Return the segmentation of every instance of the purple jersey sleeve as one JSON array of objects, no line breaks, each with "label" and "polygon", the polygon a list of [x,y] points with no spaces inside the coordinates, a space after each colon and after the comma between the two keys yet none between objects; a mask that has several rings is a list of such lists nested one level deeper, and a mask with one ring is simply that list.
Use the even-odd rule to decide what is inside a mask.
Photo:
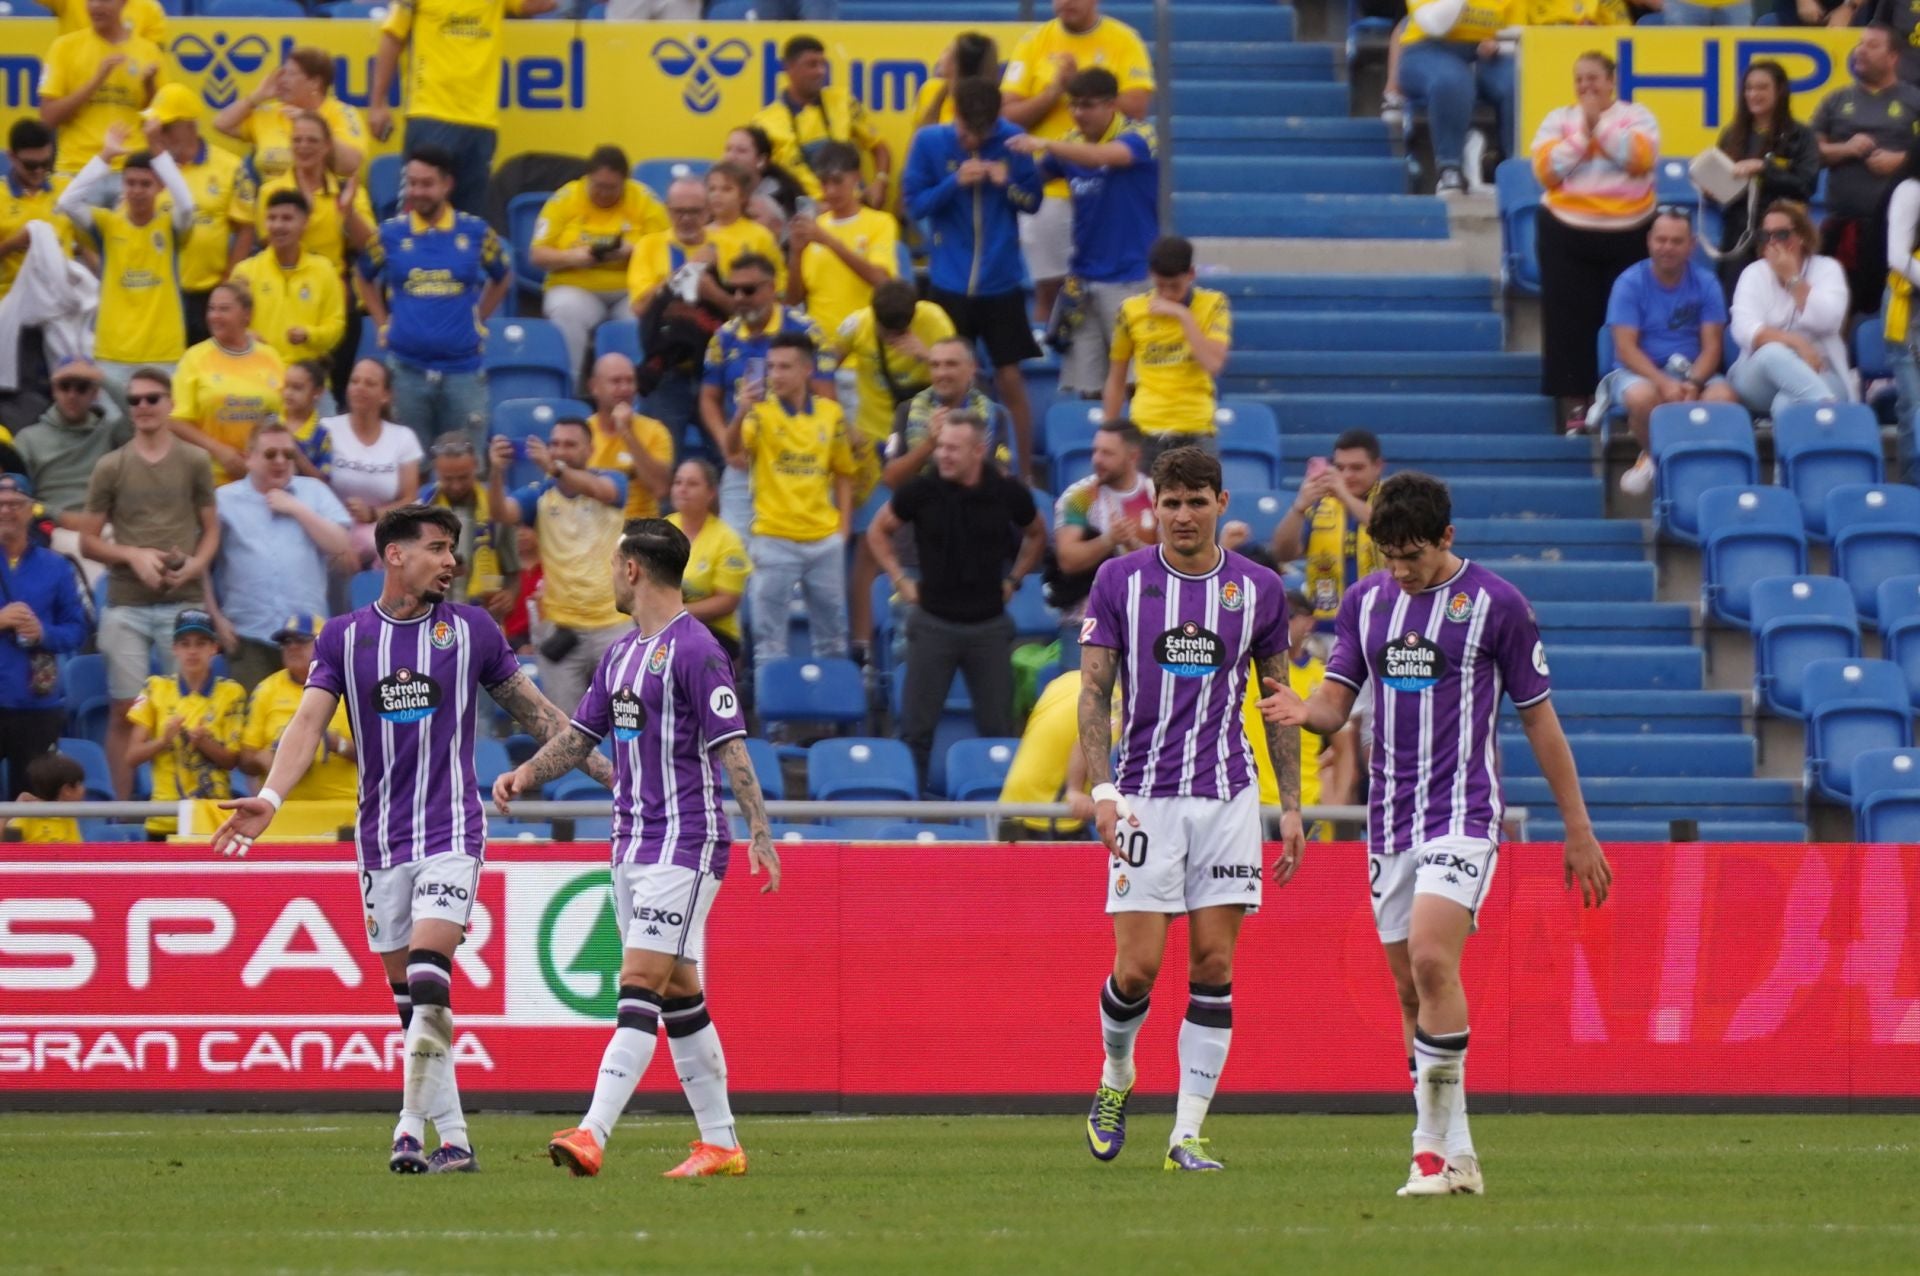
[{"label": "purple jersey sleeve", "polygon": [[1288,610],[1283,584],[1269,573],[1261,580],[1256,600],[1255,624],[1249,653],[1254,660],[1286,655],[1290,649],[1288,619]]},{"label": "purple jersey sleeve", "polygon": [[1124,567],[1121,559],[1110,559],[1099,568],[1088,599],[1080,633],[1080,645],[1105,647],[1116,650],[1125,650],[1128,637],[1123,592]]},{"label": "purple jersey sleeve", "polygon": [[463,608],[474,643],[475,667],[478,672],[478,681],[483,688],[490,689],[503,685],[521,672],[520,664],[498,623],[490,614],[478,607]]},{"label": "purple jersey sleeve", "polygon": [[681,691],[697,709],[706,746],[710,750],[726,740],[747,734],[732,674],[731,662],[717,644],[708,643],[705,650],[691,661],[674,661],[675,672],[681,684]]},{"label": "purple jersey sleeve", "polygon": [[344,635],[350,615],[327,621],[317,639],[306,685],[326,691],[338,697],[344,696],[345,680],[345,664]]},{"label": "purple jersey sleeve", "polygon": [[1361,591],[1357,585],[1346,590],[1336,614],[1334,646],[1326,664],[1326,676],[1359,691],[1367,679],[1366,657],[1362,644],[1358,614]]},{"label": "purple jersey sleeve", "polygon": [[571,716],[572,724],[598,740],[605,739],[611,729],[611,699],[608,689],[610,664],[625,650],[625,644],[615,643],[602,655],[581,701]]},{"label": "purple jersey sleeve", "polygon": [[1548,662],[1532,608],[1516,593],[1502,600],[1503,622],[1496,643],[1496,660],[1508,695],[1516,707],[1524,708],[1547,699],[1551,691]]}]

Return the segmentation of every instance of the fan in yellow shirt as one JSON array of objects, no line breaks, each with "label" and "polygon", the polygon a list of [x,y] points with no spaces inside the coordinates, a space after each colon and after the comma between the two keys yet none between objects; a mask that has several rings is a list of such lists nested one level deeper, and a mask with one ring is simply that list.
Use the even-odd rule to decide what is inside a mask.
[{"label": "fan in yellow shirt", "polygon": [[253,174],[263,181],[280,176],[293,166],[292,123],[301,114],[309,111],[320,116],[329,127],[331,147],[330,168],[342,177],[359,171],[368,146],[367,128],[358,110],[334,95],[335,61],[332,52],[312,45],[293,48],[282,64],[262,80],[255,89],[221,110],[213,122],[219,132],[249,144]]},{"label": "fan in yellow shirt", "polygon": [[829,345],[841,368],[853,374],[857,391],[856,424],[862,437],[878,449],[893,434],[896,408],[932,384],[928,361],[931,349],[942,340],[955,336],[955,327],[946,312],[934,302],[918,300],[912,285],[903,280],[889,280],[874,291],[871,305],[851,314],[837,330]]},{"label": "fan in yellow shirt", "polygon": [[[65,754],[55,752],[40,755],[26,765],[24,790],[17,799],[23,803],[82,802],[87,799],[86,776],[81,764]],[[20,842],[36,845],[76,845],[83,840],[77,821],[72,817],[15,817],[4,826],[17,835]]]},{"label": "fan in yellow shirt", "polygon": [[601,146],[589,157],[587,175],[557,190],[542,207],[529,248],[532,265],[546,272],[542,313],[559,327],[567,344],[570,368],[577,374],[584,361],[595,328],[606,320],[623,317],[627,308],[626,277],[631,256],[641,237],[669,229],[666,211],[646,187],[630,178],[627,154],[616,146]]},{"label": "fan in yellow shirt", "polygon": [[[240,769],[250,775],[264,777],[269,773],[281,738],[297,712],[312,663],[314,644],[325,618],[317,615],[294,615],[272,636],[280,649],[284,668],[261,681],[252,694],[241,739]],[[346,701],[342,698],[336,705],[311,766],[297,785],[283,797],[288,801],[350,801],[357,797],[357,768]]]},{"label": "fan in yellow shirt", "polygon": [[637,413],[632,409],[638,387],[633,361],[621,353],[607,353],[596,362],[587,390],[596,410],[588,420],[592,443],[589,467],[617,472],[627,477],[626,519],[657,517],[660,511],[660,500],[670,485],[674,442],[671,432],[659,421]]},{"label": "fan in yellow shirt", "polygon": [[[1102,16],[1093,0],[1072,0],[1055,6],[1058,16],[1027,33],[1015,45],[1001,78],[1005,118],[1040,139],[1063,139],[1075,128],[1064,87],[1075,71],[1098,66],[1112,72],[1119,84],[1118,108],[1125,117],[1137,120],[1146,118],[1155,86],[1153,65],[1141,37],[1128,25],[1112,17]],[[1045,193],[1050,198],[1068,198],[1065,180],[1049,184]]]},{"label": "fan in yellow shirt", "polygon": [[[64,191],[55,207],[78,226],[95,228],[101,239],[103,266],[95,345],[96,355],[112,383],[122,387],[132,371],[142,365],[173,366],[187,347],[176,254],[195,217],[194,201],[171,154],[163,148],[129,158],[125,129],[117,124],[108,133],[99,152]],[[124,160],[122,208],[102,209],[92,206],[93,193],[110,178],[110,167]],[[172,197],[172,212],[162,217],[157,205],[163,184]],[[147,127],[157,133],[159,125],[150,121]]]},{"label": "fan in yellow shirt", "polygon": [[689,559],[682,577],[683,596],[690,614],[707,626],[736,660],[741,652],[742,630],[738,612],[753,565],[738,534],[715,514],[717,490],[716,474],[708,461],[690,457],[677,468],[671,490],[674,511],[667,519],[689,536]]},{"label": "fan in yellow shirt", "polygon": [[810,545],[849,528],[854,504],[852,486],[856,471],[844,417],[836,401],[810,392],[815,354],[811,340],[796,333],[779,333],[769,341],[764,400],[758,383],[749,383],[741,389],[725,446],[728,454],[747,456],[753,485],[753,535]]},{"label": "fan in yellow shirt", "polygon": [[815,156],[815,170],[820,180],[827,211],[817,219],[798,215],[790,224],[789,304],[806,306],[809,316],[826,332],[835,332],[849,315],[871,303],[873,288],[898,273],[898,222],[889,214],[861,206],[857,154],[843,143],[826,143]]},{"label": "fan in yellow shirt", "polygon": [[753,117],[750,123],[762,129],[773,144],[773,160],[789,172],[813,198],[822,198],[825,174],[820,171],[821,154],[829,144],[851,145],[855,153],[854,172],[860,174],[863,156],[872,160],[873,179],[863,190],[864,199],[874,207],[884,207],[892,171],[892,154],[874,126],[864,105],[843,89],[826,87],[830,69],[823,44],[815,37],[803,34],[790,38],[782,49],[782,66],[786,82],[776,100]]},{"label": "fan in yellow shirt", "polygon": [[[204,311],[207,294],[228,272],[231,229],[229,210],[239,177],[240,159],[227,150],[207,145],[198,128],[202,102],[196,93],[180,83],[162,86],[143,118],[159,125],[158,138],[174,159],[194,199],[194,214],[186,242],[178,254],[179,281],[186,310],[186,340],[190,344],[204,339]],[[163,192],[157,205],[163,215],[172,215],[172,197]]]},{"label": "fan in yellow shirt", "polygon": [[710,168],[705,179],[711,220],[706,229],[707,238],[718,247],[717,266],[724,280],[734,263],[743,256],[758,255],[773,263],[776,271],[775,286],[780,293],[786,290],[786,259],[775,236],[766,226],[744,215],[758,180],[746,168],[724,161]]},{"label": "fan in yellow shirt", "polygon": [[329,168],[332,132],[324,119],[310,112],[296,116],[291,125],[293,164],[285,173],[261,183],[245,182],[231,204],[237,232],[232,250],[235,261],[249,257],[266,237],[266,211],[269,199],[279,190],[299,191],[308,201],[309,215],[301,246],[335,264],[337,273],[346,274],[348,249],[363,249],[375,232],[375,216],[365,187],[354,177],[341,178]]},{"label": "fan in yellow shirt", "polygon": [[[126,0],[121,20],[138,35],[162,49],[167,47],[167,13],[157,0]],[[90,27],[88,0],[40,0],[41,4],[56,17],[58,34],[63,35]]]},{"label": "fan in yellow shirt", "polygon": [[35,121],[20,121],[13,126],[12,169],[0,183],[0,297],[4,297],[14,284],[30,242],[28,223],[40,220],[52,227],[68,256],[74,253],[77,241],[72,222],[65,215],[54,212],[57,196],[50,177],[54,166],[55,138],[53,131]]},{"label": "fan in yellow shirt", "polygon": [[[1176,439],[1215,434],[1216,379],[1226,363],[1231,343],[1231,309],[1225,294],[1196,286],[1191,242],[1170,235],[1155,243],[1148,257],[1153,291],[1123,301],[1110,352],[1110,367],[1102,404],[1109,419],[1129,418],[1145,435]],[[1127,403],[1128,362],[1133,362],[1136,384],[1130,408]]]},{"label": "fan in yellow shirt", "polygon": [[[89,25],[57,37],[45,55],[38,90],[40,120],[59,131],[58,172],[75,175],[100,151],[115,124],[132,136],[138,128],[140,112],[152,101],[164,62],[159,45],[133,31],[119,8],[88,5],[86,11]],[[127,153],[114,156],[116,169]]]},{"label": "fan in yellow shirt", "polygon": [[698,279],[698,297],[706,303],[730,314],[733,308],[731,298],[717,277],[718,246],[707,235],[708,206],[705,186],[698,178],[678,178],[668,186],[666,208],[670,229],[643,236],[634,247],[627,267],[626,284],[631,311],[643,318],[659,290],[690,264],[706,265]]},{"label": "fan in yellow shirt", "polygon": [[327,359],[343,337],[346,319],[345,296],[339,273],[327,258],[301,248],[308,219],[306,197],[297,190],[279,189],[269,196],[266,217],[269,248],[235,265],[231,278],[248,286],[254,302],[253,330],[288,363],[306,359]]},{"label": "fan in yellow shirt", "polygon": [[224,474],[224,481],[236,481],[246,475],[245,452],[252,429],[263,417],[281,413],[284,361],[274,349],[252,336],[253,302],[246,284],[229,280],[212,290],[206,312],[210,338],[190,348],[180,361],[173,380],[173,427],[177,435],[209,452]]},{"label": "fan in yellow shirt", "polygon": [[[239,763],[247,694],[237,681],[215,677],[211,664],[218,651],[211,615],[191,608],[178,613],[174,622],[172,647],[178,670],[177,675],[149,677],[143,692],[127,712],[133,730],[126,758],[132,766],[153,763],[153,801],[168,802],[184,799],[223,799],[232,796],[230,773]],[[149,833],[166,834],[176,831],[173,817],[150,817],[145,823]]]}]

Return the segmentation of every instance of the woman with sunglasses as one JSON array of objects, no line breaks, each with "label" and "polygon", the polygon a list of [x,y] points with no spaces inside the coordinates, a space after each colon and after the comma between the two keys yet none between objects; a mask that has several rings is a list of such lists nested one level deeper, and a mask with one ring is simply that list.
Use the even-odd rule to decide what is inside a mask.
[{"label": "woman with sunglasses", "polygon": [[1845,401],[1852,397],[1844,333],[1850,303],[1845,271],[1835,259],[1817,254],[1818,235],[1803,204],[1783,200],[1765,210],[1757,239],[1760,257],[1742,272],[1732,299],[1730,335],[1742,353],[1729,370],[1728,380],[1746,408],[1757,415],[1773,415],[1794,404]]},{"label": "woman with sunglasses", "polygon": [[784,255],[774,234],[767,227],[745,215],[747,206],[753,195],[754,177],[749,171],[732,162],[723,161],[709,170],[705,178],[709,210],[708,237],[718,246],[720,271],[724,277],[739,258],[753,253],[776,263],[776,289],[784,294],[786,286]]},{"label": "woman with sunglasses", "polygon": [[[1732,122],[1721,133],[1716,147],[1734,161],[1734,175],[1758,187],[1757,208],[1765,208],[1780,200],[1809,201],[1814,191],[1821,167],[1818,140],[1813,131],[1793,118],[1788,77],[1779,62],[1764,60],[1753,63],[1746,72]],[[1751,243],[1736,254],[1731,250],[1749,235],[1750,197],[1746,191],[1723,209],[1721,280],[1730,291],[1741,273],[1757,256],[1757,247]]]},{"label": "woman with sunglasses", "polygon": [[254,303],[245,285],[230,281],[216,286],[209,294],[206,316],[210,338],[186,350],[173,377],[174,431],[181,438],[208,451],[229,482],[244,478],[247,471],[245,452],[255,423],[283,412],[284,360],[249,331]]}]

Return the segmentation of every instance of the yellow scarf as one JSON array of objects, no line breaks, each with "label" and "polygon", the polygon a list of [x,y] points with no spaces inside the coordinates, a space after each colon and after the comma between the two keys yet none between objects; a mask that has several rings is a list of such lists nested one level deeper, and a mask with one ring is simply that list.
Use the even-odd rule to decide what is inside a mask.
[{"label": "yellow scarf", "polygon": [[[1328,495],[1313,510],[1306,559],[1306,589],[1317,619],[1330,620],[1335,616],[1347,582],[1345,564],[1350,556],[1356,561],[1355,579],[1363,578],[1381,569],[1383,563],[1365,527],[1350,522],[1345,505],[1336,497]],[[1378,484],[1367,495],[1369,505],[1378,490]]]},{"label": "yellow scarf", "polygon": [[[493,523],[491,519],[488,488],[476,484],[474,491],[474,515],[473,560],[468,574],[466,592],[468,600],[498,592],[504,583],[497,553],[493,546]],[[430,504],[451,509],[450,500],[435,487]]]},{"label": "yellow scarf", "polygon": [[[1891,270],[1888,275],[1889,297],[1886,305],[1884,319],[1884,339],[1891,344],[1904,345],[1908,338],[1912,308],[1913,286],[1903,273]],[[1920,251],[1914,254],[1920,258]]]}]

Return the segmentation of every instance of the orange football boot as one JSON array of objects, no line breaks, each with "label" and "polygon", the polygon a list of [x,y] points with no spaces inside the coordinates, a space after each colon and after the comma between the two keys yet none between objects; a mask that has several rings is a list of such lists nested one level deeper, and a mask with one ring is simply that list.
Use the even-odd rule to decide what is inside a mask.
[{"label": "orange football boot", "polygon": [[568,1169],[574,1177],[589,1177],[598,1175],[602,1165],[603,1151],[590,1132],[583,1128],[575,1127],[557,1132],[547,1145],[552,1164]]},{"label": "orange football boot", "polygon": [[711,1176],[737,1176],[747,1174],[748,1162],[743,1148],[725,1148],[699,1141],[691,1143],[691,1155],[677,1167],[663,1173],[663,1177],[689,1178]]}]

